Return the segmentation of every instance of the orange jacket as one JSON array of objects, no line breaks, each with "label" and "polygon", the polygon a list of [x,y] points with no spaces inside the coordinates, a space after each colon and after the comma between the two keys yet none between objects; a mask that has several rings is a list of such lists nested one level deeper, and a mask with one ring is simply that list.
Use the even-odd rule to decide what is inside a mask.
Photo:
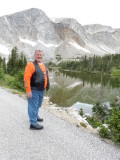
[{"label": "orange jacket", "polygon": [[[24,78],[24,82],[26,90],[26,92],[31,92],[31,85],[30,87],[31,82],[31,78],[33,74],[35,71],[35,67],[33,63],[34,62],[29,62],[31,63],[28,63],[25,69]],[[38,62],[40,69],[41,67],[42,72],[45,73],[46,73],[46,69],[43,63],[39,64]],[[44,86],[45,89],[47,86],[47,76],[48,75],[44,74],[45,81]]]}]

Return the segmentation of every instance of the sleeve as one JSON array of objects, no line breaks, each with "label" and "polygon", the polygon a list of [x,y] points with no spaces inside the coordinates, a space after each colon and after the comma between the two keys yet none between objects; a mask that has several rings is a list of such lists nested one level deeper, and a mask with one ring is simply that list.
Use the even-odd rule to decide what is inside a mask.
[{"label": "sleeve", "polygon": [[31,82],[31,78],[34,72],[35,72],[35,68],[33,63],[32,62],[28,63],[28,64],[25,69],[24,78],[24,83],[26,90],[26,92],[31,92],[31,88],[30,84]]}]

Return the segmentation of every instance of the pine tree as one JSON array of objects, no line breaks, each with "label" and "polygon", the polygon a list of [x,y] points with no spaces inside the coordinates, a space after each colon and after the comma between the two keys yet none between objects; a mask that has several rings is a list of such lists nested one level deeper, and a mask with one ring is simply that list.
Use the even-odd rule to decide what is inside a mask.
[{"label": "pine tree", "polygon": [[24,65],[24,56],[22,51],[21,54],[18,60],[18,70],[22,70]]},{"label": "pine tree", "polygon": [[18,50],[16,46],[12,49],[11,54],[9,57],[7,65],[7,70],[8,74],[9,74],[13,75],[17,73],[18,69],[17,66],[18,68]]},{"label": "pine tree", "polygon": [[23,67],[25,68],[27,64],[27,60],[25,54],[24,56],[24,60]]},{"label": "pine tree", "polygon": [[24,70],[27,64],[27,60],[24,54],[23,53],[22,51],[21,54],[18,60],[18,69],[20,70]]},{"label": "pine tree", "polygon": [[5,74],[7,70],[6,63],[6,59],[4,57],[3,62],[3,68]]},{"label": "pine tree", "polygon": [[18,52],[18,50],[16,46],[12,49],[11,54],[12,55],[9,55],[7,66],[7,73],[11,75],[14,75],[18,73],[18,71],[23,70],[24,70],[26,65],[27,65],[27,60],[24,54],[23,53],[22,51],[19,57]]}]

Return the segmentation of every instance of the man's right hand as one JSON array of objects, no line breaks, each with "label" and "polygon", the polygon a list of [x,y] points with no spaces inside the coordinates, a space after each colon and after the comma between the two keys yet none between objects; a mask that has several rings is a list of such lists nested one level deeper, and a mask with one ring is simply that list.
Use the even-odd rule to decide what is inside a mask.
[{"label": "man's right hand", "polygon": [[27,92],[27,96],[28,98],[32,98],[32,92]]}]

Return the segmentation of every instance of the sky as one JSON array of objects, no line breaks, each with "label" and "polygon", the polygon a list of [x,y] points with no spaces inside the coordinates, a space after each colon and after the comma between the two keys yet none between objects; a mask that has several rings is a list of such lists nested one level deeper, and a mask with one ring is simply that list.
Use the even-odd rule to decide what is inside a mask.
[{"label": "sky", "polygon": [[120,28],[120,0],[3,0],[0,5],[0,17],[6,15],[13,14],[13,13],[21,11],[32,8],[38,8],[42,10],[46,13],[48,17],[53,18],[59,18],[63,17],[68,18],[73,18],[77,20],[81,25],[98,24],[109,26],[110,26],[113,28]]}]

